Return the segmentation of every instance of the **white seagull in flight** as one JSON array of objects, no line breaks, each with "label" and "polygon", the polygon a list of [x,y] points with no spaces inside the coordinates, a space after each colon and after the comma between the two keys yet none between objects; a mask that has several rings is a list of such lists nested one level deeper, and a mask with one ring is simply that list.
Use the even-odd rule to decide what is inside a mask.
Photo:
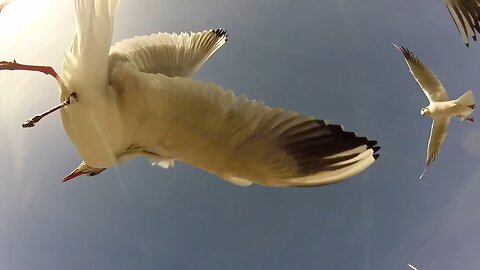
[{"label": "white seagull in flight", "polygon": [[403,55],[409,68],[411,73],[422,89],[429,101],[429,106],[421,109],[421,115],[425,116],[429,116],[433,119],[431,129],[427,152],[427,156],[425,169],[419,178],[420,180],[425,173],[429,165],[434,161],[438,154],[442,144],[446,137],[451,116],[456,116],[462,121],[465,119],[473,122],[473,118],[468,116],[474,111],[475,103],[473,92],[469,90],[456,100],[449,100],[447,93],[437,76],[427,67],[410,51],[406,48],[393,44]]},{"label": "white seagull in flight", "polygon": [[172,165],[174,160],[187,163],[214,174],[236,185],[247,186],[253,183],[269,186],[309,186],[329,184],[345,179],[363,171],[373,163],[378,156],[377,142],[344,130],[340,125],[330,125],[325,121],[277,108],[271,108],[260,102],[237,96],[212,83],[206,83],[189,78],[198,70],[211,55],[225,43],[227,35],[224,30],[210,30],[194,34],[170,34],[162,33],[124,40],[111,47],[114,13],[119,0],[76,0],[76,32],[71,46],[65,57],[62,75],[58,75],[51,67],[24,65],[14,62],[0,62],[0,69],[38,71],[51,75],[58,81],[62,103],[56,107],[27,121],[23,127],[31,127],[47,114],[60,109],[64,128],[84,161],[64,181],[80,175],[95,175],[107,168],[133,157],[141,156],[166,168]]},{"label": "white seagull in flight", "polygon": [[477,33],[480,33],[480,0],[445,0],[445,3],[452,18],[461,36],[464,43],[468,48],[469,44],[469,34],[475,42],[477,39]]}]

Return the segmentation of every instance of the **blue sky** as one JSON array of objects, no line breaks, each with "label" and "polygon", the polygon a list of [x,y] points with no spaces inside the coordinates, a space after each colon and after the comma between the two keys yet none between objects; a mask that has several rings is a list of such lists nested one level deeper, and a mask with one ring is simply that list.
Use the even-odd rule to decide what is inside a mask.
[{"label": "blue sky", "polygon": [[[409,73],[401,54],[394,49],[392,42],[409,48],[439,76],[452,99],[471,88],[479,97],[480,43],[465,48],[442,0],[367,0],[363,1],[319,0],[207,0],[191,1],[121,0],[116,17],[114,40],[157,32],[192,31],[221,27],[229,30],[229,42],[211,58],[196,77],[266,103],[342,124],[348,129],[377,140],[382,147],[380,159],[366,171],[340,184],[316,188],[295,188],[237,187],[190,166],[177,163],[174,168],[166,170],[151,166],[143,159],[132,160],[93,178],[81,178],[62,184],[61,178],[75,168],[80,160],[64,132],[58,114],[46,119],[35,128],[24,130],[20,126],[23,121],[57,103],[58,93],[55,81],[44,75],[25,72],[0,71],[0,269],[390,269],[406,269],[409,261],[420,269],[478,269],[479,265],[480,187],[480,129],[477,123],[452,121],[449,134],[439,156],[421,182],[417,179],[423,169],[431,120],[420,116],[420,109],[427,105],[427,100]],[[64,51],[70,44],[74,29],[73,1],[55,0],[16,0],[0,15],[0,60],[15,59],[21,63],[51,65],[60,71]]]}]

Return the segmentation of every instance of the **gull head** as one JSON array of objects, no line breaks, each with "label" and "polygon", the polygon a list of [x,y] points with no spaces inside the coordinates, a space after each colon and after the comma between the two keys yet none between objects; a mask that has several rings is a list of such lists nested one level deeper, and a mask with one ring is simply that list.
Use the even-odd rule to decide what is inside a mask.
[{"label": "gull head", "polygon": [[420,114],[423,116],[428,115],[426,116],[430,115],[430,110],[426,107],[424,108],[422,108]]},{"label": "gull head", "polygon": [[78,167],[68,175],[65,177],[64,178],[63,182],[65,182],[82,175],[87,176],[95,176],[99,174],[105,170],[105,168],[95,168],[91,167],[84,162],[83,160]]}]

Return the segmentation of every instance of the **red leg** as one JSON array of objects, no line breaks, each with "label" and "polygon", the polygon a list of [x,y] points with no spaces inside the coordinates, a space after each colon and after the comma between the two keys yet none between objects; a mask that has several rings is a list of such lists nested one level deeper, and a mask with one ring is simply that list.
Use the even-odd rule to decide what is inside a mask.
[{"label": "red leg", "polygon": [[48,66],[25,65],[17,63],[15,60],[13,62],[5,61],[0,61],[0,70],[25,70],[41,72],[47,75],[53,76],[58,82],[59,78],[59,77],[57,73],[52,67]]},{"label": "red leg", "polygon": [[66,106],[71,104],[72,100],[74,101],[77,99],[77,95],[74,91],[67,99],[58,105],[43,113],[36,115],[30,119],[25,122],[22,126],[24,128],[32,127],[44,117]]}]

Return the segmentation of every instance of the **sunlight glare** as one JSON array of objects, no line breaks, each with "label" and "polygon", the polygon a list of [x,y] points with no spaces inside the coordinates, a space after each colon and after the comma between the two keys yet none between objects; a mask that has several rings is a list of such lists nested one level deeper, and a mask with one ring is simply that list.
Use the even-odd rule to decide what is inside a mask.
[{"label": "sunlight glare", "polygon": [[46,18],[46,12],[49,5],[50,0],[39,1],[37,0],[15,0],[3,9],[0,15],[0,41],[15,39],[24,35],[28,35],[37,29],[43,25],[38,23],[42,18]]}]

